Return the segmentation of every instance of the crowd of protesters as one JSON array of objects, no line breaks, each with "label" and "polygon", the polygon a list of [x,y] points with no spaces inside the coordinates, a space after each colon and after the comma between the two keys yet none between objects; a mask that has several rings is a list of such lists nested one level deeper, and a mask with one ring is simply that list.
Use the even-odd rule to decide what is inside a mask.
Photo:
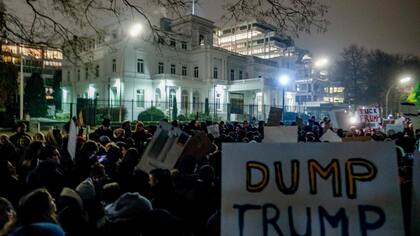
[{"label": "crowd of protesters", "polygon": [[[156,169],[147,174],[137,167],[148,143],[158,128],[153,125],[145,126],[141,121],[137,122],[133,131],[131,122],[124,122],[120,128],[111,129],[110,120],[104,119],[101,126],[85,136],[81,133],[77,140],[76,154],[73,159],[67,150],[69,123],[62,129],[52,129],[46,134],[36,133],[31,137],[26,131],[26,126],[23,122],[17,125],[16,133],[10,136],[0,135],[0,235],[140,235],[144,236],[175,235],[219,235],[220,227],[221,144],[227,142],[239,142],[258,143],[264,139],[264,122],[250,124],[246,121],[239,123],[218,122],[220,134],[217,138],[207,132],[207,126],[213,123],[193,121],[183,124],[173,121],[172,125],[193,136],[196,132],[205,132],[214,147],[212,152],[201,159],[193,156],[188,156],[179,160],[174,170]],[[352,129],[347,132],[340,130],[336,131],[339,136],[371,136],[373,140],[395,140],[400,149],[399,160],[407,160],[406,155],[414,152],[416,141],[420,136],[420,131],[414,132],[407,122],[405,133],[385,134],[373,129]],[[330,129],[330,122],[327,118],[319,122],[312,118],[307,122],[298,121],[298,142],[318,142],[323,133]],[[409,182],[411,171],[399,169],[403,184]]]}]

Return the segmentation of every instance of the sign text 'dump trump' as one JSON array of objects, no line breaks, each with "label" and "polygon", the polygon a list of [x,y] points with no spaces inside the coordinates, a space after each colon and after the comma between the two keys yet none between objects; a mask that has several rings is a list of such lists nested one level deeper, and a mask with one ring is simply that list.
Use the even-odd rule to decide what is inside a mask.
[{"label": "sign text 'dump trump'", "polygon": [[310,144],[227,144],[223,146],[222,169],[222,205],[221,232],[223,236],[274,235],[403,235],[403,221],[396,160],[394,146],[390,143],[314,143]]}]

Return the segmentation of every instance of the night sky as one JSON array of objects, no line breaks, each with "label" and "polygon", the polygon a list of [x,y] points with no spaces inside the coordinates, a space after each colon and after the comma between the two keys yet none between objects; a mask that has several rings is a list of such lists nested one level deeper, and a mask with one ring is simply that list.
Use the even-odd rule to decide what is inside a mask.
[{"label": "night sky", "polygon": [[[330,22],[327,33],[319,34],[315,32],[310,35],[302,35],[296,40],[297,46],[310,49],[316,56],[325,56],[332,57],[336,56],[341,52],[343,48],[353,43],[371,49],[381,49],[387,52],[391,53],[412,54],[420,56],[420,0],[324,0],[330,7],[327,17]],[[220,24],[221,6],[225,0],[201,0],[198,15],[209,18]]]}]

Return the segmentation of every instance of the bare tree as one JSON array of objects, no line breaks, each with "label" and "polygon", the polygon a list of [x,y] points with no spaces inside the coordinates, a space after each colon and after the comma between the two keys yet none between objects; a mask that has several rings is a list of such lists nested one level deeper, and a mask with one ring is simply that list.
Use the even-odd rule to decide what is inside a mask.
[{"label": "bare tree", "polygon": [[[182,17],[189,9],[193,0],[14,0],[0,0],[0,37],[4,40],[20,43],[25,43],[58,48],[62,47],[64,42],[74,42],[69,44],[75,52],[78,45],[77,40],[83,37],[86,32],[100,34],[104,31],[98,23],[103,19],[111,16],[118,20],[125,16],[142,17],[146,23],[158,39],[159,33],[150,18],[153,9],[163,9],[173,17]],[[242,20],[250,18],[257,18],[273,24],[280,33],[296,35],[300,32],[309,32],[314,28],[320,31],[325,31],[328,21],[324,18],[328,8],[318,0],[225,0],[225,10],[224,19],[231,20]]]}]

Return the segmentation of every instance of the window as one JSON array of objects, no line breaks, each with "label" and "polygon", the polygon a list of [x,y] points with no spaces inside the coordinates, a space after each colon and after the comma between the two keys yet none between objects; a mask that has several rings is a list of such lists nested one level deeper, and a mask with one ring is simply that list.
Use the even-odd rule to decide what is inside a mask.
[{"label": "window", "polygon": [[87,65],[85,68],[85,80],[88,80],[89,78],[89,69]]},{"label": "window", "polygon": [[187,76],[187,66],[182,66],[182,76]]},{"label": "window", "polygon": [[69,83],[70,79],[70,71],[67,71],[67,80]]},{"label": "window", "polygon": [[137,73],[144,73],[144,64],[143,59],[137,59]]},{"label": "window", "polygon": [[161,103],[161,92],[159,88],[156,88],[155,93],[155,101],[156,107],[160,107],[161,106],[160,101]]},{"label": "window", "polygon": [[243,78],[243,73],[240,69],[239,74],[239,80],[242,80]]},{"label": "window", "polygon": [[175,48],[176,47],[176,43],[174,39],[170,39],[170,47],[174,47]]},{"label": "window", "polygon": [[160,62],[159,61],[158,70],[158,74],[163,74],[164,72],[164,63]]},{"label": "window", "polygon": [[176,65],[172,64],[171,63],[171,67],[170,70],[171,74],[176,74]]},{"label": "window", "polygon": [[232,69],[231,68],[230,75],[230,80],[234,80],[235,78],[235,71]]},{"label": "window", "polygon": [[221,109],[221,94],[217,93],[216,96],[215,100],[216,104],[214,105],[216,105],[216,109],[220,111]]},{"label": "window", "polygon": [[218,78],[218,68],[216,67],[214,67],[213,74],[213,78],[216,79]]},{"label": "window", "polygon": [[77,81],[80,81],[80,69],[78,69],[77,72]]},{"label": "window", "polygon": [[175,89],[171,88],[169,94],[169,108],[173,108],[173,105],[174,99],[176,95],[176,93]]},{"label": "window", "polygon": [[194,91],[193,94],[193,111],[195,112],[199,112],[200,110],[200,96],[198,91]]},{"label": "window", "polygon": [[186,115],[189,109],[189,99],[188,92],[185,90],[183,90],[181,94],[181,108],[182,112]]},{"label": "window", "polygon": [[144,89],[139,89],[138,91],[137,89],[136,98],[136,106],[139,108],[144,108],[145,104],[144,97]]},{"label": "window", "polygon": [[182,49],[187,50],[187,42],[183,41],[182,40],[181,45]]},{"label": "window", "polygon": [[112,59],[112,72],[116,72],[116,59]]},{"label": "window", "polygon": [[258,92],[256,97],[257,101],[257,110],[258,112],[262,112],[263,110],[263,106],[262,93],[260,92],[259,93]]},{"label": "window", "polygon": [[199,37],[199,43],[200,47],[202,45],[204,45],[204,36],[200,34]]},{"label": "window", "polygon": [[98,78],[99,76],[99,69],[100,69],[99,65],[96,65],[95,70],[95,77]]},{"label": "window", "polygon": [[199,67],[194,67],[194,77],[197,78],[199,77]]}]

